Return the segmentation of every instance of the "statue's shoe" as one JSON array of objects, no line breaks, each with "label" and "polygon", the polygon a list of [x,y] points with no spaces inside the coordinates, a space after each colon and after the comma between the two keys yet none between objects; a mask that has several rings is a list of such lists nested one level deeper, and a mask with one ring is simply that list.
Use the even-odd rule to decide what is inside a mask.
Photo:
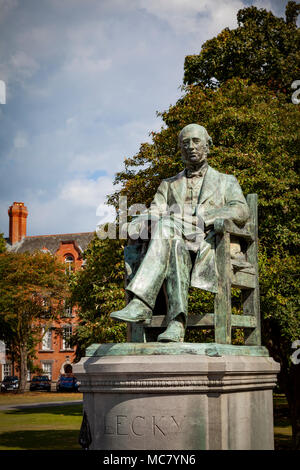
[{"label": "statue's shoe", "polygon": [[121,321],[130,322],[141,322],[147,320],[151,320],[152,314],[152,310],[142,301],[137,298],[132,299],[128,305],[120,311],[112,312],[110,315],[111,318]]},{"label": "statue's shoe", "polygon": [[185,329],[182,323],[182,322],[175,320],[171,320],[167,328],[163,333],[158,336],[157,341],[162,342],[183,342],[185,333]]}]

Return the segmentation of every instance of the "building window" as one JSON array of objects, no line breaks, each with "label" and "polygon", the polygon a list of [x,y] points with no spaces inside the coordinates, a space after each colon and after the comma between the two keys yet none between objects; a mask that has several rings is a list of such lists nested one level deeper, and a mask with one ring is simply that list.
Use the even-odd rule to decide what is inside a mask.
[{"label": "building window", "polygon": [[52,348],[52,331],[51,329],[47,329],[46,332],[44,327],[43,329],[42,347],[43,352],[44,351],[53,349]]},{"label": "building window", "polygon": [[42,365],[43,375],[47,375],[50,380],[52,380],[52,363],[47,362],[43,362]]},{"label": "building window", "polygon": [[72,272],[73,270],[74,272],[74,257],[70,254],[68,254],[66,255],[65,256],[66,272],[67,274]]},{"label": "building window", "polygon": [[51,315],[52,311],[51,305],[49,299],[45,298],[43,298],[42,301],[42,307],[44,308],[44,312],[42,316],[43,317],[47,318],[48,317]]},{"label": "building window", "polygon": [[67,350],[71,349],[70,340],[71,342],[72,330],[72,326],[65,326],[63,329],[63,333],[62,348],[63,350]]},{"label": "building window", "polygon": [[2,380],[7,376],[11,376],[12,374],[12,364],[8,363],[4,364],[3,363],[2,372]]},{"label": "building window", "polygon": [[72,307],[66,300],[64,303],[64,316],[67,317],[72,317]]}]

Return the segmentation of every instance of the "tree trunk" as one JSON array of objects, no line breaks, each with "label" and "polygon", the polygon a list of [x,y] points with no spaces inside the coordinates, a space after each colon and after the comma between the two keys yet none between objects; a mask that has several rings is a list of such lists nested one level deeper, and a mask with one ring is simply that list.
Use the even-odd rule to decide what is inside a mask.
[{"label": "tree trunk", "polygon": [[27,378],[27,355],[28,357],[27,351],[27,347],[24,343],[20,345],[20,377],[18,393],[24,393],[26,388]]}]

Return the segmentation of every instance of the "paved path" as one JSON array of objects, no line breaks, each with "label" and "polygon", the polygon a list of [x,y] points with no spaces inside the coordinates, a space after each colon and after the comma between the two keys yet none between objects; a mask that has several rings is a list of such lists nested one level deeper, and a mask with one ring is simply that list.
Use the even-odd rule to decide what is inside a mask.
[{"label": "paved path", "polygon": [[76,400],[72,401],[65,401],[49,402],[35,403],[17,404],[13,404],[9,405],[9,404],[4,405],[0,405],[0,411],[6,410],[19,409],[33,408],[44,407],[53,406],[68,405],[81,404],[84,402],[81,400]]}]

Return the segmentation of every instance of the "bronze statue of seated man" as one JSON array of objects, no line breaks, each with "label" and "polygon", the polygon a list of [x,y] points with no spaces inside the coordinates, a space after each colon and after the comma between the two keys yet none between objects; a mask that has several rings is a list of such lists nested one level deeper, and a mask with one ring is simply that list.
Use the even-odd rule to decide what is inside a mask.
[{"label": "bronze statue of seated man", "polygon": [[168,306],[167,315],[168,325],[166,330],[157,337],[160,342],[176,342],[183,341],[187,322],[189,285],[195,287],[216,293],[218,286],[218,275],[215,262],[215,241],[214,222],[217,218],[230,219],[239,226],[244,225],[249,217],[249,209],[239,184],[234,176],[218,172],[208,165],[207,159],[212,141],[205,128],[197,124],[190,124],[183,128],[179,135],[179,144],[186,169],[175,176],[162,181],[148,210],[144,213],[134,218],[128,227],[129,236],[133,237],[140,233],[151,219],[151,235],[147,251],[135,275],[126,288],[134,297],[124,309],[111,313],[111,317],[119,321],[140,322],[151,319],[157,296],[164,282]]}]

